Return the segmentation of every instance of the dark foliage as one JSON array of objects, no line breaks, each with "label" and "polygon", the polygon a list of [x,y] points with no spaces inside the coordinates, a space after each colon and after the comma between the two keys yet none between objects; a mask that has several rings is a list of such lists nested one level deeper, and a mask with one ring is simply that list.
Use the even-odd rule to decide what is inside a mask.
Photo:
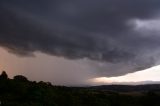
[{"label": "dark foliage", "polygon": [[25,77],[21,75],[17,75],[16,77],[15,75],[13,79],[16,81],[21,81],[24,82],[29,80]]},{"label": "dark foliage", "polygon": [[[94,87],[73,87],[55,86],[51,85],[51,83],[30,81],[25,77],[20,75],[14,77],[14,79],[10,79],[8,78],[6,73],[3,72],[0,76],[0,101],[1,105],[0,106],[160,106],[160,90],[156,89],[156,91],[152,90],[148,91],[147,90],[143,91],[125,92],[113,90],[102,89],[98,89]],[[124,86],[123,86],[126,90],[129,87]],[[146,86],[150,88],[150,85]],[[2,79],[2,76],[6,76],[4,77]],[[119,86],[121,89],[122,87]]]},{"label": "dark foliage", "polygon": [[3,80],[7,80],[8,78],[8,76],[6,72],[4,71],[3,70],[1,76],[0,74],[0,79]]}]

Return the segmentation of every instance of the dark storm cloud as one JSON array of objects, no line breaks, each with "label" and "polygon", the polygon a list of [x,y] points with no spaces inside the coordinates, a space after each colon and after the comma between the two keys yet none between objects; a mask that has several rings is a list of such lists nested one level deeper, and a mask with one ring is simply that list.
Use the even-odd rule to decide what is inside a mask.
[{"label": "dark storm cloud", "polygon": [[[5,48],[10,52],[20,55],[33,55],[33,51],[38,51],[49,54],[58,56],[62,56],[71,59],[76,59],[87,58],[93,60],[115,64],[123,63],[124,65],[121,67],[134,67],[129,71],[133,71],[147,68],[153,66],[157,60],[156,61],[154,53],[159,49],[159,37],[145,36],[133,30],[134,25],[127,24],[129,21],[135,19],[150,19],[154,18],[160,9],[160,1],[156,0],[100,0],[35,0],[0,0],[0,45]],[[129,72],[126,70],[116,72],[112,72],[111,75],[124,74]],[[150,49],[153,52],[149,52]]]}]

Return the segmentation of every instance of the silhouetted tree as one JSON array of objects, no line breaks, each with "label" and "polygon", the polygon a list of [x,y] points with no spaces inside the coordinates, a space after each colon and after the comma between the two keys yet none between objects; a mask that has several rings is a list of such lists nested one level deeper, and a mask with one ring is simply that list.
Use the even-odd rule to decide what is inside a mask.
[{"label": "silhouetted tree", "polygon": [[4,71],[3,70],[0,76],[0,80],[4,80],[8,79],[8,76],[6,72]]},{"label": "silhouetted tree", "polygon": [[20,75],[19,75],[16,76],[15,75],[13,79],[17,81],[20,81],[25,82],[29,80],[24,76]]}]

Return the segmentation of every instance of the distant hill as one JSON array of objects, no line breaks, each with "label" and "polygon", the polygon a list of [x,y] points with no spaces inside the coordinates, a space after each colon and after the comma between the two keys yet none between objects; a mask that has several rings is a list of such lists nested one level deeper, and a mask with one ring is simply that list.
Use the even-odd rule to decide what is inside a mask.
[{"label": "distant hill", "polygon": [[114,91],[123,92],[127,92],[140,91],[138,92],[142,91],[140,92],[145,91],[160,91],[160,84],[148,84],[144,85],[108,85],[94,86],[88,88],[99,90],[105,90]]},{"label": "distant hill", "polygon": [[10,79],[5,71],[4,70],[0,76],[0,106],[160,106],[160,85],[141,85],[137,86],[119,85],[108,85],[89,87],[71,87],[59,86],[55,86],[48,82],[44,82],[42,81],[38,82],[34,81],[29,81],[25,76],[19,75],[16,76],[12,79]]}]

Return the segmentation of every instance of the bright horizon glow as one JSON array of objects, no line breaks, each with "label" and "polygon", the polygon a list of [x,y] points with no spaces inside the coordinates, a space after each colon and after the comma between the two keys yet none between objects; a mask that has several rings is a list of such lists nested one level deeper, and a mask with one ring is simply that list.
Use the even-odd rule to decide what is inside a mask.
[{"label": "bright horizon glow", "polygon": [[160,74],[160,65],[150,68],[140,71],[134,73],[130,73],[123,76],[115,77],[104,77],[96,78],[89,80],[92,81],[94,83],[106,84],[119,83],[123,83],[136,82],[151,81],[160,81],[160,76],[159,78]]}]

